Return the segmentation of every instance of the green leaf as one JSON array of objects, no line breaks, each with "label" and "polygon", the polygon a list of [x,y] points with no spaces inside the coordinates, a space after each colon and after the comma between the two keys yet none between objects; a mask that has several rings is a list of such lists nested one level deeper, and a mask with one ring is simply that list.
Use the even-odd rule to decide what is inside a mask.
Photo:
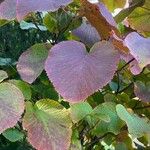
[{"label": "green leaf", "polygon": [[8,82],[13,84],[21,90],[26,100],[30,100],[32,95],[31,89],[29,84],[23,81],[19,80],[8,80],[10,81]]},{"label": "green leaf", "polygon": [[49,99],[42,99],[44,100],[40,100],[33,106],[31,102],[26,102],[26,111],[25,115],[23,119],[23,126],[26,131],[27,129],[28,140],[32,145],[34,147],[37,149],[45,150],[54,149],[60,149],[65,150],[69,148],[71,142],[71,138],[72,130],[71,131],[72,123],[69,114],[68,110],[67,110],[61,105],[57,102]]},{"label": "green leaf", "polygon": [[70,149],[68,150],[82,150],[81,143],[79,138],[79,134],[77,130],[74,130],[72,134],[72,138],[71,142],[72,140],[70,147]]},{"label": "green leaf", "polygon": [[99,119],[99,123],[95,126],[94,132],[96,135],[103,134],[108,133],[106,132],[111,132],[115,134],[118,134],[119,133],[122,126],[123,126],[123,122],[121,120],[118,116],[116,110],[116,104],[111,102],[106,102],[104,103],[99,105],[94,109],[92,113],[93,115],[93,123],[97,123]]},{"label": "green leaf", "polygon": [[11,129],[8,129],[4,132],[2,133],[4,137],[8,139],[9,141],[14,142],[18,141],[23,140],[24,136],[24,134],[18,130],[14,128],[9,128]]},{"label": "green leaf", "polygon": [[150,18],[149,20],[150,16],[150,12],[149,14],[150,10],[150,1],[148,0],[146,0],[144,5],[142,6],[144,7],[139,7],[134,10],[128,17],[129,25],[136,30],[140,31],[141,32],[150,32]]},{"label": "green leaf", "polygon": [[84,118],[92,112],[92,107],[88,104],[90,103],[85,102],[81,102],[81,103],[74,104],[70,106],[70,109],[71,117],[74,123],[76,123],[83,119]]},{"label": "green leaf", "polygon": [[120,8],[121,8],[125,6],[126,0],[99,0],[99,1],[104,3],[106,6],[111,12],[115,10],[113,9]]},{"label": "green leaf", "polygon": [[116,106],[116,110],[119,117],[124,121],[125,121],[128,127],[128,130],[132,137],[135,138],[143,136],[145,134],[150,134],[150,123],[148,119],[143,117],[140,117],[133,113],[127,111],[123,105],[119,104]]},{"label": "green leaf", "polygon": [[2,70],[0,70],[0,82],[1,82],[6,79],[8,78],[8,76],[6,72]]},{"label": "green leaf", "polygon": [[47,29],[51,32],[56,32],[57,30],[57,22],[56,18],[51,14],[53,13],[50,13],[46,14],[43,20],[43,22]]}]

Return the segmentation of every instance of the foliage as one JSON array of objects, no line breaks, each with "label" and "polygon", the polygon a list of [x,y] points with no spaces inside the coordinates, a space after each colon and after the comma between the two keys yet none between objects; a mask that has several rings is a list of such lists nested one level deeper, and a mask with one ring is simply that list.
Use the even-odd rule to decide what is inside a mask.
[{"label": "foliage", "polygon": [[[150,150],[150,63],[150,23],[149,19],[150,11],[150,4],[149,0],[132,0],[128,2],[125,0],[100,0],[96,2],[93,0],[34,0],[0,0],[0,134],[0,150],[35,150],[123,150],[135,150],[137,149]],[[119,7],[121,11],[115,14]]]}]

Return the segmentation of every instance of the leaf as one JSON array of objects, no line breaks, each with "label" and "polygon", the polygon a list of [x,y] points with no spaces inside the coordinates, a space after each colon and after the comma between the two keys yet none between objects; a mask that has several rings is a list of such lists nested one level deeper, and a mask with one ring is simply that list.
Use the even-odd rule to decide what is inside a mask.
[{"label": "leaf", "polygon": [[95,43],[100,41],[100,37],[96,29],[92,26],[91,25],[91,24],[85,21],[84,20],[80,27],[77,27],[79,28],[73,30],[72,32],[75,36],[79,37],[82,42],[89,46],[91,46],[95,44]]},{"label": "leaf", "polygon": [[70,149],[68,150],[82,150],[81,142],[79,136],[78,130],[74,130],[72,134],[72,141],[70,147]]},{"label": "leaf", "polygon": [[[37,29],[36,25],[32,23],[29,23],[25,21],[21,21],[20,24],[20,28],[23,30],[33,29]],[[46,27],[41,25],[37,25],[40,30],[43,31],[47,31],[47,28]]]},{"label": "leaf", "polygon": [[130,54],[123,54],[122,52],[121,56],[123,60],[127,63],[130,61],[133,60],[133,61],[131,62],[130,62],[129,67],[129,68],[133,75],[137,75],[141,73],[142,71],[142,69],[139,65],[138,61],[135,59],[134,61],[133,58],[134,60],[134,57]]},{"label": "leaf", "polygon": [[116,107],[116,110],[119,117],[124,121],[125,121],[128,127],[128,130],[131,135],[133,138],[137,138],[143,136],[145,134],[150,134],[150,124],[149,120],[143,117],[144,118],[141,118],[135,114],[134,113],[130,113],[126,110],[124,106],[120,104],[119,103]]},{"label": "leaf", "polygon": [[150,43],[150,38],[145,38],[141,36],[137,33],[135,32],[131,32],[133,33],[128,34],[125,39],[124,42],[124,43],[129,49],[131,54],[138,62],[140,67],[142,68],[149,64],[150,64],[150,51],[149,47]]},{"label": "leaf", "polygon": [[57,102],[49,99],[45,99],[37,102],[34,106],[29,102],[26,103],[26,112],[23,121],[23,126],[25,130],[27,130],[28,141],[30,142],[32,146],[39,150],[66,150],[69,148],[71,141],[71,136],[72,132],[71,127],[72,125],[71,120],[69,116],[69,112],[61,105]]},{"label": "leaf", "polygon": [[111,15],[107,10],[103,4],[101,2],[99,5],[95,4],[93,4],[89,2],[86,0],[81,0],[82,8],[81,6],[80,14],[81,16],[85,16],[91,24],[94,28],[95,27],[100,36],[102,40],[106,40],[109,39],[111,31],[113,30],[117,32],[116,25],[115,21],[114,21],[112,16]]},{"label": "leaf", "polygon": [[113,11],[117,8],[123,8],[125,6],[126,2],[126,0],[98,0],[102,2],[103,2],[110,11]]},{"label": "leaf", "polygon": [[145,84],[141,81],[136,81],[134,84],[134,91],[135,95],[143,101],[146,102],[150,102],[150,82],[146,82]]},{"label": "leaf", "polygon": [[16,125],[17,121],[21,118],[21,116],[24,111],[24,99],[23,95],[19,89],[15,86],[13,84],[7,83],[1,83],[0,86],[0,133],[1,133],[7,129],[12,127]]},{"label": "leaf", "polygon": [[48,49],[50,48],[50,44],[46,44],[40,43],[42,44],[36,44],[31,47],[20,56],[17,66],[17,69],[22,79],[27,82],[30,83],[34,82],[36,79],[42,72],[44,68],[44,64],[46,59],[48,55]]},{"label": "leaf", "polygon": [[1,82],[6,79],[8,78],[8,76],[6,72],[2,70],[0,70],[0,82]]},{"label": "leaf", "polygon": [[49,78],[53,83],[57,91],[64,97],[66,101],[70,102],[75,103],[85,100],[85,99],[96,91],[104,86],[112,79],[117,67],[117,64],[119,60],[119,56],[113,45],[110,42],[104,41],[96,43],[91,49],[91,53],[87,53],[86,50],[85,46],[81,43],[76,41],[67,41],[65,42],[61,42],[51,48],[50,52],[45,64],[45,69]]},{"label": "leaf", "polygon": [[80,103],[74,104],[70,106],[70,109],[71,117],[74,123],[76,123],[83,119],[92,112],[92,107],[86,102],[82,102]]},{"label": "leaf", "polygon": [[[96,135],[103,134],[108,133],[106,132],[111,132],[115,134],[118,134],[119,133],[121,128],[123,125],[123,123],[117,115],[116,108],[116,104],[111,102],[106,102],[104,103],[99,105],[94,109],[92,113],[93,115],[93,119],[94,121],[92,122],[97,122],[97,120],[100,115],[100,118],[102,114],[106,116],[107,117],[105,121],[100,120],[98,124],[95,127],[94,132]],[[109,119],[109,120],[107,119],[108,117]],[[95,120],[94,118],[95,116]]]},{"label": "leaf", "polygon": [[14,142],[18,141],[23,140],[24,136],[24,134],[18,130],[14,128],[9,128],[11,129],[8,129],[4,132],[2,133],[5,138],[12,142]]},{"label": "leaf", "polygon": [[27,84],[27,83],[20,80],[9,80],[8,82],[13,84],[21,90],[23,94],[25,99],[28,100],[30,100],[32,95],[31,89],[29,84]]},{"label": "leaf", "polygon": [[16,0],[3,0],[0,4],[0,19],[2,19],[13,20],[16,16]]},{"label": "leaf", "polygon": [[129,23],[130,26],[134,29],[139,31],[140,32],[150,32],[150,18],[149,20],[150,16],[150,2],[149,0],[145,0],[145,4],[141,7],[137,7],[131,14],[132,15],[129,15],[127,19]]},{"label": "leaf", "polygon": [[59,1],[53,0],[42,0],[44,1],[38,0],[24,0],[26,1],[22,0],[18,0],[17,3],[17,18],[19,21],[24,19],[23,18],[31,12],[35,12],[40,11],[38,12],[45,11],[55,11],[61,7],[61,6],[65,6],[72,2],[72,0],[63,0]]}]

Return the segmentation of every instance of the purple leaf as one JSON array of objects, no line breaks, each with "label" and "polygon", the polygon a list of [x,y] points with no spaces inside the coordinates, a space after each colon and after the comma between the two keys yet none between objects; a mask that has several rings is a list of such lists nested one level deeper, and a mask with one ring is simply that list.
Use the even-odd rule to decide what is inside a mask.
[{"label": "purple leaf", "polygon": [[18,122],[21,117],[21,116],[24,111],[24,98],[22,93],[17,87],[12,84],[8,83],[1,83],[0,86],[0,133],[1,133],[7,129],[12,127],[15,126],[17,122]]},{"label": "purple leaf", "polygon": [[81,25],[81,26],[71,32],[76,36],[79,37],[81,41],[87,45],[91,46],[95,43],[99,41],[100,41],[100,37],[96,29],[89,23],[85,21],[84,20],[82,24]]},{"label": "purple leaf", "polygon": [[[89,23],[88,22],[88,21],[83,20],[83,22],[80,27],[77,27],[79,28],[73,30],[72,32],[75,36],[79,37],[81,41],[87,45],[91,46],[95,43],[101,40],[100,36],[95,28],[96,27],[94,27]],[[99,3],[97,4],[99,8],[101,13],[105,18],[109,24],[110,24],[115,27],[117,27],[117,25],[111,14],[107,9],[103,3]]]},{"label": "purple leaf", "polygon": [[17,65],[17,69],[22,79],[27,82],[30,83],[34,82],[36,79],[42,72],[44,68],[44,64],[46,59],[48,55],[48,50],[50,47],[50,45],[48,44],[36,44],[34,45],[22,54],[20,57]]},{"label": "purple leaf", "polygon": [[67,101],[74,103],[84,100],[90,95],[94,93],[96,91],[104,86],[112,79],[117,67],[117,64],[119,60],[119,56],[118,51],[116,51],[114,47],[110,42],[104,41],[96,43],[91,49],[90,53],[87,52],[85,47],[82,43],[75,41],[65,41],[67,42],[62,42],[56,45],[51,49],[45,65],[45,69],[49,78],[53,83],[56,89],[65,99]]},{"label": "purple leaf", "polygon": [[0,5],[0,19],[4,19],[11,20],[15,18],[16,16],[16,0],[5,0],[1,2]]},{"label": "purple leaf", "polygon": [[[137,75],[141,73],[142,69],[142,68],[139,67],[139,62],[138,64],[137,60],[132,60],[134,61],[130,62],[129,66],[130,70],[131,71],[133,75]],[[134,58],[131,54],[128,54],[122,53],[121,56],[123,60],[127,63]]]},{"label": "purple leaf", "polygon": [[131,32],[133,33],[128,34],[124,41],[124,43],[129,49],[132,56],[136,59],[139,64],[140,67],[142,68],[148,65],[149,63],[150,65],[150,38],[145,38],[141,36],[137,33],[135,32]]},{"label": "purple leaf", "polygon": [[140,99],[145,102],[150,102],[150,82],[147,82],[146,84],[141,81],[138,81],[134,83],[134,92],[136,96]]},{"label": "purple leaf", "polygon": [[40,11],[38,12],[45,11],[55,11],[61,7],[61,6],[65,6],[73,1],[71,0],[41,0],[43,1],[39,0],[17,0],[17,18],[18,20],[22,20],[27,14],[31,12],[35,12]]},{"label": "purple leaf", "polygon": [[108,10],[103,3],[99,3],[98,6],[101,13],[105,18],[109,24],[115,27],[117,27],[117,25],[112,15]]}]

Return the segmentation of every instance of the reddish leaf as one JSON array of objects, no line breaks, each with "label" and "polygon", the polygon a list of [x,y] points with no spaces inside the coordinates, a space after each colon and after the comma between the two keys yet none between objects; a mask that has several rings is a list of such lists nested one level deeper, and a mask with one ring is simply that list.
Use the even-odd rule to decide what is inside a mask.
[{"label": "reddish leaf", "polygon": [[[115,24],[116,25],[114,21],[112,18],[111,14],[108,12],[104,6],[105,5],[101,5],[93,4],[91,3],[86,0],[80,0],[82,5],[80,12],[81,17],[82,16],[85,16],[91,24],[94,28],[95,27],[99,34],[102,39],[109,39],[111,31],[113,30],[117,32],[118,33],[116,28],[117,27],[113,25]],[[113,20],[113,23],[112,21]]]},{"label": "reddish leaf", "polygon": [[27,130],[28,140],[32,145],[34,147],[38,150],[68,150],[71,142],[71,136],[72,132],[71,127],[72,125],[68,110],[67,110],[61,105],[58,102],[47,99],[45,100],[41,100],[37,102],[34,106],[30,103],[32,102],[27,102],[26,107],[26,112],[23,121],[23,128]]},{"label": "reddish leaf", "polygon": [[1,83],[0,86],[0,133],[1,133],[7,129],[12,127],[16,125],[17,121],[19,121],[24,110],[24,99],[23,95],[19,89],[15,86],[13,84],[7,83]]},{"label": "reddish leaf", "polygon": [[115,70],[116,72],[117,64],[119,59],[119,55],[112,44],[109,42],[104,41],[96,43],[91,49],[91,53],[87,53],[86,50],[85,46],[81,43],[76,41],[69,41],[65,42],[62,42],[58,44],[53,47],[52,48],[46,61],[45,67],[47,74],[49,78],[53,83],[57,91],[68,101],[73,103],[78,102],[84,100],[90,95],[107,84],[113,77]]},{"label": "reddish leaf", "polygon": [[18,20],[22,20],[27,14],[31,12],[35,12],[40,11],[38,12],[45,11],[54,11],[58,9],[62,6],[64,6],[72,2],[72,0],[58,0],[60,1],[56,0],[41,0],[43,1],[39,0],[17,0],[17,16]]}]

